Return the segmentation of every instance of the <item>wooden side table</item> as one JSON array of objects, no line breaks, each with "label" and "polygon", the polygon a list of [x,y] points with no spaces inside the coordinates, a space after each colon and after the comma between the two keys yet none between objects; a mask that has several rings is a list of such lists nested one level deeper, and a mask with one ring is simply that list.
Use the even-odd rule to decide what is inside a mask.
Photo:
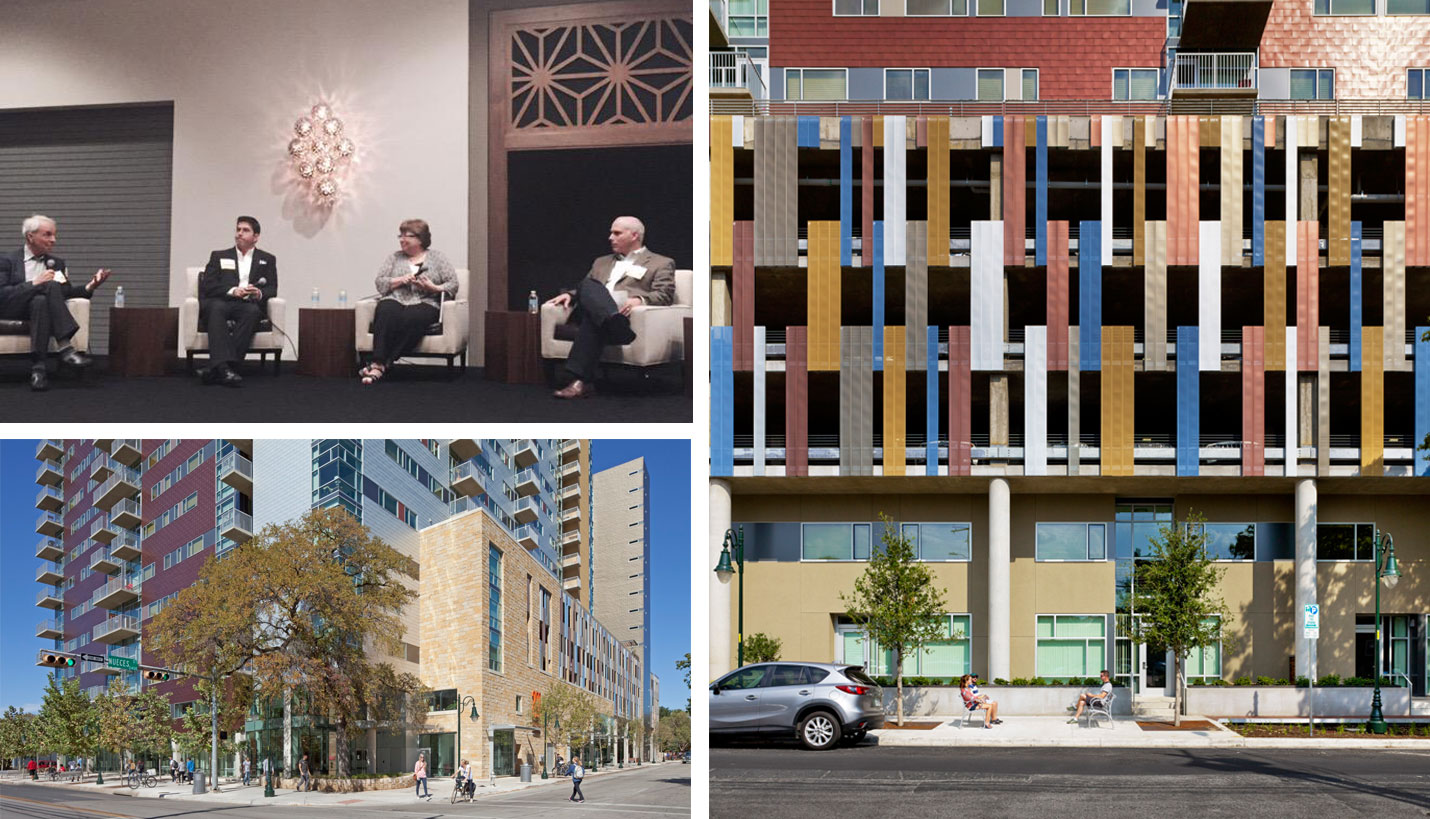
[{"label": "wooden side table", "polygon": [[354,377],[356,372],[355,329],[355,311],[351,308],[300,308],[298,312],[299,328],[299,352],[296,372],[301,375],[321,377]]},{"label": "wooden side table", "polygon": [[517,384],[541,384],[545,382],[541,357],[541,324],[539,315],[522,311],[488,311],[485,315],[485,379],[502,383]]},{"label": "wooden side table", "polygon": [[177,361],[178,327],[179,308],[167,307],[111,307],[109,314],[109,372],[127,377],[144,376],[163,376],[170,368],[171,363]]}]

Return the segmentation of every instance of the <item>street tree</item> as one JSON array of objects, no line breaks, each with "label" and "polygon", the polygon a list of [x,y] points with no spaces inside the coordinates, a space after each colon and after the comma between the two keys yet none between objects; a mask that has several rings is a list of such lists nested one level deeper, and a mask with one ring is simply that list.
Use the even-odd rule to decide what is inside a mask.
[{"label": "street tree", "polygon": [[265,527],[254,539],[231,550],[223,560],[211,560],[202,567],[199,582],[180,592],[146,629],[150,650],[167,661],[200,676],[218,679],[241,673],[251,678],[255,694],[270,699],[302,691],[315,713],[327,716],[336,728],[336,775],[348,776],[349,744],[366,726],[421,727],[426,713],[420,702],[425,689],[415,675],[399,672],[382,658],[403,656],[401,609],[415,599],[415,591],[397,575],[415,573],[412,561],[372,534],[342,508],[314,509],[297,520]]},{"label": "street tree", "polygon": [[[201,678],[193,681],[193,691],[197,699],[183,710],[178,729],[171,734],[184,760],[191,758],[198,760],[209,756],[215,746],[213,730],[215,724],[219,730],[217,746],[219,758],[225,758],[239,750],[234,736],[241,730],[252,700],[252,680],[244,674],[215,680]],[[210,709],[216,701],[218,708],[217,719],[211,718]]]},{"label": "street tree", "polygon": [[[683,671],[685,686],[689,692],[691,685],[691,667],[690,654],[688,651],[682,660],[677,660],[675,666],[677,670]],[[690,713],[691,707],[691,700],[688,695],[686,711]]]},{"label": "street tree", "polygon": [[657,741],[662,751],[669,752],[680,752],[690,748],[691,730],[690,714],[684,711],[672,711],[667,714],[663,715],[659,723]]},{"label": "street tree", "polygon": [[1207,552],[1203,516],[1193,513],[1186,521],[1162,525],[1149,542],[1150,549],[1147,559],[1139,561],[1135,570],[1135,610],[1138,616],[1128,625],[1134,639],[1143,644],[1163,646],[1173,654],[1175,690],[1174,725],[1180,725],[1185,685],[1185,659],[1191,651],[1221,642],[1224,651],[1236,641],[1228,626],[1229,610],[1216,593],[1224,570],[1217,567]]},{"label": "street tree", "polygon": [[141,757],[153,758],[168,755],[170,740],[173,734],[171,711],[168,697],[151,688],[137,692],[117,678],[94,701],[98,746],[122,753],[127,751]]},{"label": "street tree", "polygon": [[45,749],[70,757],[91,757],[98,748],[96,712],[90,698],[80,687],[78,677],[71,677],[58,684],[55,675],[50,674],[37,720],[41,743]]},{"label": "street tree", "polygon": [[904,713],[902,694],[904,658],[932,641],[962,638],[949,632],[948,619],[942,616],[944,609],[943,592],[936,586],[933,573],[927,565],[917,561],[911,538],[903,536],[888,517],[881,513],[880,518],[884,525],[880,548],[874,551],[864,572],[855,582],[853,593],[840,595],[846,606],[846,615],[863,628],[868,652],[874,645],[893,652],[897,708],[896,724],[903,725]]},{"label": "street tree", "polygon": [[556,679],[543,694],[536,708],[535,721],[542,723],[550,735],[550,740],[554,747],[566,746],[568,750],[582,746],[592,734],[600,712],[597,702],[590,693],[573,685]]},{"label": "street tree", "polygon": [[745,638],[744,643],[745,660],[749,663],[772,662],[779,659],[782,646],[782,641],[762,633],[756,633]]},{"label": "street tree", "polygon": [[12,705],[7,708],[0,720],[0,759],[6,760],[38,757],[39,741],[35,726],[36,715],[27,712]]}]

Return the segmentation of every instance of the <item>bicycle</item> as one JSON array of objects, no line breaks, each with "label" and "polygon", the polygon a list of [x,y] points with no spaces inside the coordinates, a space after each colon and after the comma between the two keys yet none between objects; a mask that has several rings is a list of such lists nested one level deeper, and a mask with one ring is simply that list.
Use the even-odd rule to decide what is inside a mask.
[{"label": "bicycle", "polygon": [[157,778],[153,775],[146,772],[142,773],[137,771],[125,775],[126,784],[132,789],[136,790],[142,785],[143,787],[154,788],[157,784]]},{"label": "bicycle", "polygon": [[454,804],[460,800],[470,802],[475,799],[474,788],[469,791],[466,787],[467,782],[460,774],[455,777],[454,788],[450,797],[450,803]]}]

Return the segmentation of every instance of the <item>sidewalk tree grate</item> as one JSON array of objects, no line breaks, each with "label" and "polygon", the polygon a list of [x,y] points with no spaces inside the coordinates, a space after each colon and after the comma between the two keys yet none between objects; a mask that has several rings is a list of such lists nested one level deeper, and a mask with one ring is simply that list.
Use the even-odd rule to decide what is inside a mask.
[{"label": "sidewalk tree grate", "polygon": [[1220,727],[1206,720],[1183,720],[1179,726],[1175,726],[1170,722],[1137,721],[1137,725],[1144,730],[1149,731],[1221,731]]}]

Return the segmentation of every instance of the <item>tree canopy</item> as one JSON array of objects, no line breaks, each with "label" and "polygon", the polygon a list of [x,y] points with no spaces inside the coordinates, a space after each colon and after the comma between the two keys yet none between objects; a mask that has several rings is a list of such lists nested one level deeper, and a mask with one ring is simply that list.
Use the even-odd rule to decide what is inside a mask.
[{"label": "tree canopy", "polygon": [[167,756],[170,752],[170,740],[173,735],[171,711],[168,697],[151,688],[136,692],[116,677],[93,702],[97,730],[98,746],[120,752],[130,752],[149,757]]},{"label": "tree canopy", "polygon": [[601,715],[596,698],[590,693],[562,680],[553,680],[535,708],[534,721],[543,725],[553,746],[580,747],[594,733],[596,721]]},{"label": "tree canopy", "polygon": [[771,662],[779,659],[782,646],[782,641],[762,633],[756,633],[745,638],[744,643],[745,663]]},{"label": "tree canopy", "polygon": [[42,744],[46,750],[72,757],[92,756],[99,745],[97,735],[97,712],[88,696],[80,687],[78,678],[71,677],[58,684],[55,675],[50,674],[37,720]]}]

